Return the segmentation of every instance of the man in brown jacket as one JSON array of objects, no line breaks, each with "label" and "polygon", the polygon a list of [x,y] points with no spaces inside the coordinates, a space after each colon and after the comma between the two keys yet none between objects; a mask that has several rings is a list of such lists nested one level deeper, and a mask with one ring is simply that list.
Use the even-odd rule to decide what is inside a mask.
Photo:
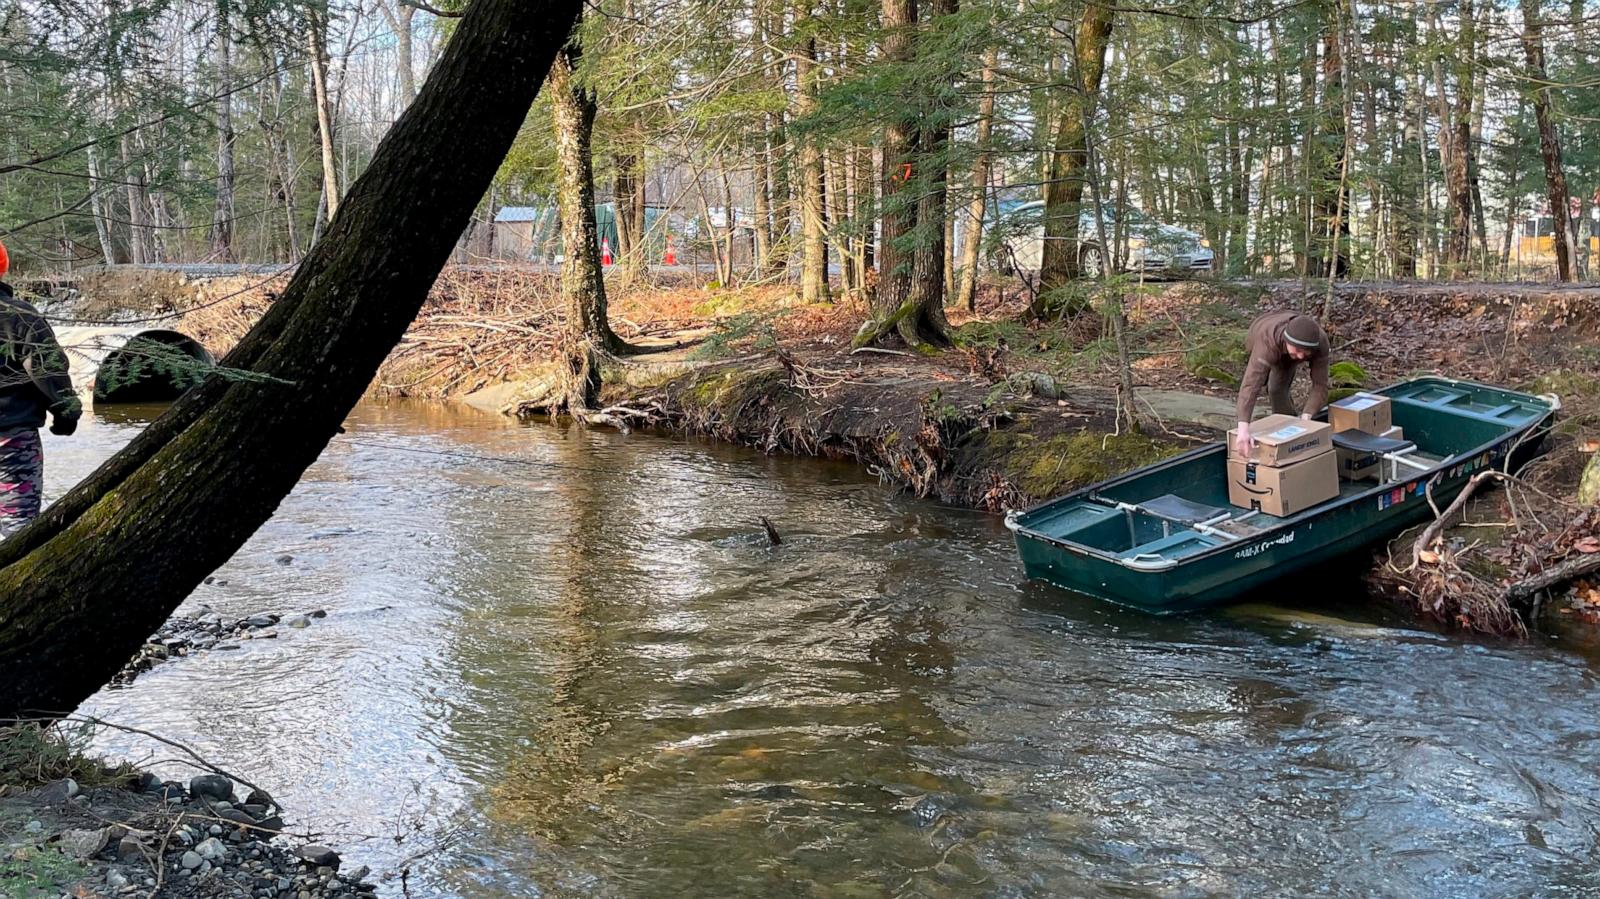
[{"label": "man in brown jacket", "polygon": [[1329,342],[1326,334],[1315,319],[1298,313],[1283,311],[1262,315],[1251,324],[1245,341],[1249,356],[1236,407],[1238,453],[1248,456],[1255,444],[1248,428],[1256,403],[1265,385],[1271,402],[1271,411],[1275,414],[1295,414],[1291,390],[1297,367],[1303,363],[1309,363],[1311,388],[1301,413],[1302,418],[1310,418],[1326,404],[1330,388],[1329,369]]}]

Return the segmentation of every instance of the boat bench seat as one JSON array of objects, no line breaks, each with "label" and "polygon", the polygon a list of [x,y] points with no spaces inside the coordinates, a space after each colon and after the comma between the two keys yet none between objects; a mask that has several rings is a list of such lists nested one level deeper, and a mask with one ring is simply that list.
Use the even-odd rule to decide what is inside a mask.
[{"label": "boat bench seat", "polygon": [[1337,448],[1363,453],[1390,454],[1415,449],[1416,445],[1412,440],[1387,438],[1355,430],[1347,430],[1334,433],[1332,439],[1333,445]]},{"label": "boat bench seat", "polygon": [[1190,524],[1209,520],[1230,514],[1229,509],[1197,503],[1173,494],[1166,494],[1138,503],[1140,509],[1152,515],[1178,522]]},{"label": "boat bench seat", "polygon": [[1159,539],[1135,546],[1119,554],[1118,557],[1124,559],[1138,559],[1142,557],[1173,559],[1185,557],[1219,545],[1218,541],[1193,531],[1181,531]]}]

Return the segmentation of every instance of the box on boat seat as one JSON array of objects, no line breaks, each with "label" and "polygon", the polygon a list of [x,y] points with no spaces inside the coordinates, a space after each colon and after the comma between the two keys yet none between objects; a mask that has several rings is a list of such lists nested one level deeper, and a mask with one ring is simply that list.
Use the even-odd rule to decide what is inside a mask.
[{"label": "box on boat seat", "polygon": [[1356,393],[1328,405],[1328,418],[1334,432],[1357,430],[1371,434],[1383,436],[1392,426],[1392,404],[1388,397],[1370,393]]},{"label": "box on boat seat", "polygon": [[1336,454],[1329,450],[1287,465],[1276,466],[1230,458],[1227,464],[1228,472],[1229,500],[1233,505],[1280,517],[1289,516],[1336,497],[1339,492],[1339,474]]}]

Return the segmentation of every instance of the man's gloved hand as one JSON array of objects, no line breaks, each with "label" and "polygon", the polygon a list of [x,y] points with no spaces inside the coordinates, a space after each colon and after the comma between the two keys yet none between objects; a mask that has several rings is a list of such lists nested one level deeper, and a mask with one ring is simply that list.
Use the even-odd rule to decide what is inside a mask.
[{"label": "man's gloved hand", "polygon": [[75,432],[80,420],[79,416],[71,416],[53,415],[51,425],[49,429],[51,433],[60,436],[70,436]]}]

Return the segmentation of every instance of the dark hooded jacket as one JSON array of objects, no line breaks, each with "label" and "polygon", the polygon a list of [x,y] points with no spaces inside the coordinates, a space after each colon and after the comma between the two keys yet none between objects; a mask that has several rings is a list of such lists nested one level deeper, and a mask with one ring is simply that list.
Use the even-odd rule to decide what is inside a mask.
[{"label": "dark hooded jacket", "polygon": [[29,428],[38,429],[45,424],[47,411],[60,418],[77,418],[81,413],[81,403],[72,386],[67,357],[46,320],[31,304],[17,298],[9,285],[0,281],[0,432]]}]

